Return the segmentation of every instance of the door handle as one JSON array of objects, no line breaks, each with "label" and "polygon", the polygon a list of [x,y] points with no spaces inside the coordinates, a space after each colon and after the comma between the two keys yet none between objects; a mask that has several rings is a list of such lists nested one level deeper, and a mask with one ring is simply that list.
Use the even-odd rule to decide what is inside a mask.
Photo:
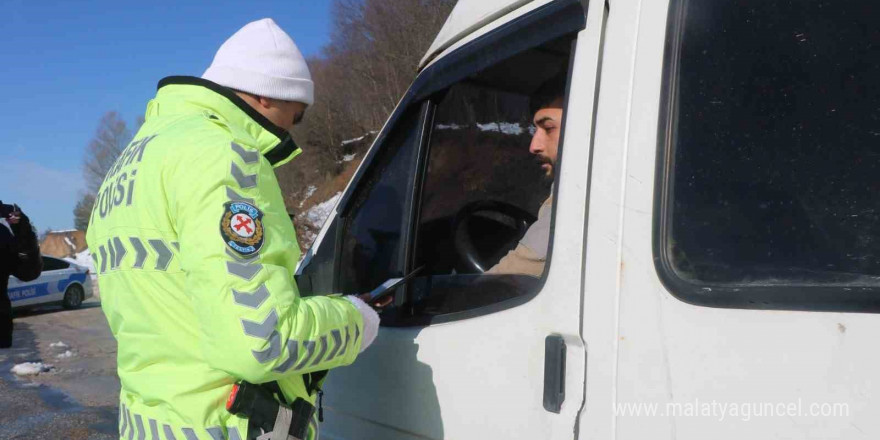
[{"label": "door handle", "polygon": [[543,405],[545,410],[558,414],[560,410],[565,397],[565,367],[566,345],[561,335],[550,335],[545,338],[544,388],[543,393]]}]

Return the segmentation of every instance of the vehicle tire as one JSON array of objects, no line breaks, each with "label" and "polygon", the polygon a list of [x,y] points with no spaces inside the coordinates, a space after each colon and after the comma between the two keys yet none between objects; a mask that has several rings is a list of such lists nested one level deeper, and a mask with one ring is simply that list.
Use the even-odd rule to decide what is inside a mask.
[{"label": "vehicle tire", "polygon": [[82,304],[84,297],[84,291],[82,286],[78,284],[72,284],[66,289],[65,294],[63,300],[63,307],[66,309],[74,309],[79,308]]}]

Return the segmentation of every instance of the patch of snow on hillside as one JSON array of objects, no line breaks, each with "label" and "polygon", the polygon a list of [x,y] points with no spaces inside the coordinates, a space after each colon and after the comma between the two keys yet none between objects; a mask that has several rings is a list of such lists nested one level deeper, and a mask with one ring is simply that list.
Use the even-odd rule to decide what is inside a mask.
[{"label": "patch of snow on hillside", "polygon": [[353,154],[344,155],[342,159],[343,162],[349,162],[353,160],[357,155],[353,153]]},{"label": "patch of snow on hillside", "polygon": [[442,130],[457,130],[463,128],[464,128],[464,126],[456,124],[438,124],[437,123],[436,128]]},{"label": "patch of snow on hillside", "polygon": [[68,345],[63,342],[59,341],[59,342],[52,343],[50,344],[50,348],[54,348],[65,349],[69,348],[69,345]]},{"label": "patch of snow on hillside", "polygon": [[366,135],[360,137],[352,139],[342,141],[341,144],[343,146],[356,142],[363,140],[366,136]]},{"label": "patch of snow on hillside", "polygon": [[298,207],[302,207],[305,201],[309,199],[315,192],[317,190],[316,186],[312,185],[310,185],[307,189],[304,197],[300,203]]},{"label": "patch of snow on hillside", "polygon": [[366,137],[374,135],[378,133],[377,131],[369,131],[368,133],[364,135],[357,138],[350,139],[342,141],[340,145],[343,146],[364,140]]},{"label": "patch of snow on hillside", "polygon": [[[480,131],[485,131],[498,132],[510,135],[519,135],[524,133],[529,128],[523,128],[519,123],[513,122],[489,122],[487,123],[477,123],[476,126]],[[471,126],[452,123],[450,124],[438,124],[434,127],[439,130],[458,130],[470,127],[473,127]]]},{"label": "patch of snow on hillside", "polygon": [[64,236],[64,240],[66,244],[67,244],[73,249],[77,248],[76,247],[74,243],[66,236]]},{"label": "patch of snow on hillside", "polygon": [[519,135],[523,133],[523,129],[519,123],[501,122],[491,122],[484,124],[477,124],[478,128],[482,131],[489,131],[500,132],[504,134],[513,135]]},{"label": "patch of snow on hillside", "polygon": [[301,215],[315,228],[319,228],[328,217],[341,197],[342,192],[339,192],[323,203],[317,204]]},{"label": "patch of snow on hillside", "polygon": [[328,200],[314,206],[305,212],[301,213],[298,217],[303,220],[304,229],[302,232],[304,240],[308,247],[313,243],[317,236],[317,232],[332,212],[341,197],[342,193],[338,192]]}]

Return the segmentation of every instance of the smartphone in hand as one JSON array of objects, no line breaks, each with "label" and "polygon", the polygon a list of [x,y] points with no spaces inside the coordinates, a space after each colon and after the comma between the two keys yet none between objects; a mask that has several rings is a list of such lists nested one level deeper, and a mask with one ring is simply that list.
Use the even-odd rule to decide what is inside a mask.
[{"label": "smartphone in hand", "polygon": [[381,302],[390,295],[392,295],[397,287],[404,284],[413,278],[422,270],[424,266],[421,266],[405,276],[401,278],[393,278],[389,279],[368,293],[370,299],[365,302],[371,305]]}]

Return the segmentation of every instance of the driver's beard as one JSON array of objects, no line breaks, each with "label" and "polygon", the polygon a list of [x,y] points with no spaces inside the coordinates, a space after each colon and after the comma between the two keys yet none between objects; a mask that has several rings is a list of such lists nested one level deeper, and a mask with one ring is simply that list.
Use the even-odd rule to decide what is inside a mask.
[{"label": "driver's beard", "polygon": [[548,182],[552,183],[555,179],[555,171],[556,165],[552,163],[546,163],[550,165],[550,170],[543,174],[543,179]]}]

